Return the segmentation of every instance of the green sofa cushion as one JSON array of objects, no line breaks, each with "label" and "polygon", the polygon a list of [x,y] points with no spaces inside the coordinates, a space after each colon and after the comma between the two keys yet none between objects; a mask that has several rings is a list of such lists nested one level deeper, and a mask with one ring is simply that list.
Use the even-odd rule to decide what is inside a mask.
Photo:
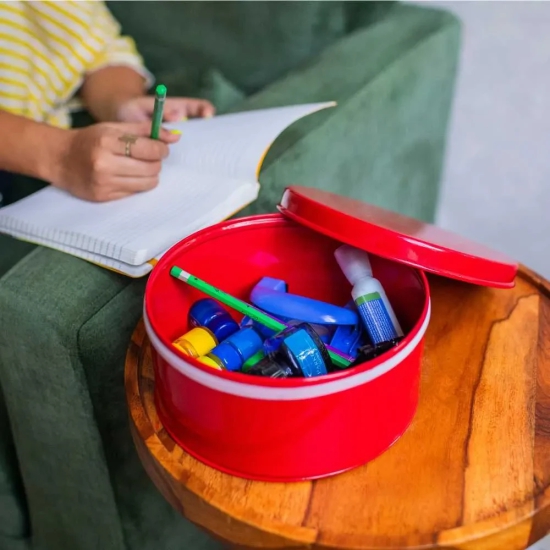
[{"label": "green sofa cushion", "polygon": [[163,2],[122,2],[112,1],[107,3],[111,11],[121,24],[124,32],[134,37],[149,69],[159,78],[172,72],[175,65],[185,68],[185,77],[174,81],[173,94],[201,95],[199,72],[218,70],[228,82],[248,95],[262,88],[319,53],[358,25],[368,24],[389,7],[379,2],[255,2]]},{"label": "green sofa cushion", "polygon": [[2,392],[0,390],[0,548],[5,549],[1,542],[1,536],[16,539],[22,539],[29,534],[27,508],[22,481],[18,467],[16,452],[9,423],[9,419]]}]

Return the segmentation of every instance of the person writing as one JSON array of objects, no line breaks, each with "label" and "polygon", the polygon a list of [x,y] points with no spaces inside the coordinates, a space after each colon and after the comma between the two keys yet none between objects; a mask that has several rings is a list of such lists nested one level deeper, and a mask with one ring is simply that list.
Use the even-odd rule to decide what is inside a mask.
[{"label": "person writing", "polygon": [[[180,137],[162,128],[158,140],[149,139],[154,98],[144,94],[153,82],[132,39],[121,35],[120,26],[102,1],[17,1],[0,3],[0,171],[20,174],[43,180],[80,198],[92,201],[109,201],[152,189],[157,185],[162,161],[169,153],[168,145],[177,141]],[[214,114],[214,106],[206,100],[187,98],[167,98],[164,110],[164,121],[182,120],[186,117],[208,117]],[[70,112],[79,108],[86,108],[98,123],[82,129],[71,129]]]}]

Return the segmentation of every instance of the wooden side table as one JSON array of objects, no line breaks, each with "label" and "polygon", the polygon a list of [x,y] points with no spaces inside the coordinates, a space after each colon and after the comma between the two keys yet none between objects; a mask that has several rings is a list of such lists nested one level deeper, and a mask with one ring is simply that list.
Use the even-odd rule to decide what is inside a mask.
[{"label": "wooden side table", "polygon": [[175,444],[159,422],[154,405],[154,378],[149,343],[141,323],[134,334],[126,360],[126,388],[134,440],[143,464],[165,498],[185,517],[230,544],[240,548],[363,550],[397,548],[416,549],[441,548],[456,550],[521,550],[543,537],[550,530],[550,284],[522,267],[513,290],[493,290],[430,276],[434,312],[426,338],[419,410],[410,428],[389,451],[365,466],[332,478],[291,484],[252,482],[223,474],[196,461]]}]

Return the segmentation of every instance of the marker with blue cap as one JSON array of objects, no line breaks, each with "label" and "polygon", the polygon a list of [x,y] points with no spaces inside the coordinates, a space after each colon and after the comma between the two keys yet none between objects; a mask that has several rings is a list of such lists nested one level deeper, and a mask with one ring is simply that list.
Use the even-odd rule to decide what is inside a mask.
[{"label": "marker with blue cap", "polygon": [[239,330],[239,325],[232,317],[227,310],[212,298],[205,298],[197,301],[191,306],[188,316],[189,324],[194,327],[204,327],[210,330],[215,336],[220,343]]},{"label": "marker with blue cap", "polygon": [[260,336],[251,328],[244,328],[235,333],[215,347],[207,356],[221,368],[225,370],[233,371],[237,371],[241,369],[244,363],[262,349],[263,342]]}]

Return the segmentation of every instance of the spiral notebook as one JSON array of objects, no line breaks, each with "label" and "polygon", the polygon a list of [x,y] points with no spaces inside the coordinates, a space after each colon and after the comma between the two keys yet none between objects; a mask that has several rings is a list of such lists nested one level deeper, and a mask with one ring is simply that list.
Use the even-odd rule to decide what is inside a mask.
[{"label": "spiral notebook", "polygon": [[145,276],[165,251],[187,235],[228,218],[256,199],[259,191],[258,175],[261,164],[269,147],[282,131],[300,118],[336,104],[331,102],[272,108],[218,116],[213,118],[165,125],[183,132],[180,141],[172,146],[169,157],[164,161],[158,186],[153,190],[108,203],[92,203],[74,197],[56,188],[48,187],[0,210],[0,231],[15,237],[62,251],[133,277]]}]

